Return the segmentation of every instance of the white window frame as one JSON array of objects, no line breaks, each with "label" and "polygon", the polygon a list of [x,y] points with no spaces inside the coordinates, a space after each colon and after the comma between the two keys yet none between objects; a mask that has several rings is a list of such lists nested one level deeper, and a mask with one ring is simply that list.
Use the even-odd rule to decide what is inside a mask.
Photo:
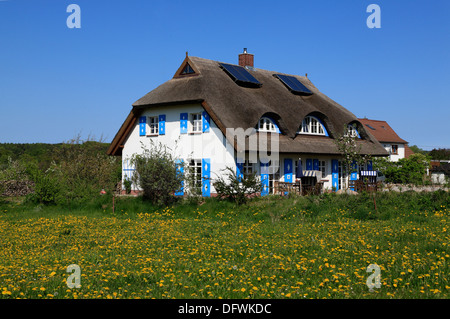
[{"label": "white window frame", "polygon": [[347,127],[347,131],[345,135],[345,136],[350,137],[358,137],[357,128],[356,130],[356,125],[354,124],[349,124]]},{"label": "white window frame", "polygon": [[270,132],[275,133],[277,132],[277,128],[274,122],[270,118],[266,117],[261,117],[259,121],[258,120],[258,125],[257,127],[259,132]]},{"label": "white window frame", "polygon": [[319,169],[322,173],[322,174],[321,178],[325,178],[327,175],[327,169],[328,167],[327,162],[329,161],[323,160],[319,160]]},{"label": "white window frame", "polygon": [[243,163],[242,168],[243,166],[243,171],[242,173],[244,176],[248,176],[254,173],[254,167],[253,163],[251,163],[248,159]]},{"label": "white window frame", "polygon": [[147,119],[149,130],[147,135],[150,136],[154,136],[159,135],[159,120],[158,116],[148,116]]},{"label": "white window frame", "polygon": [[199,189],[203,188],[202,187],[202,160],[200,159],[191,159],[189,162],[189,170],[188,174],[192,174],[191,170],[194,169],[194,171],[193,173],[195,177],[194,178],[194,188]]},{"label": "white window frame", "polygon": [[195,133],[193,134],[201,133],[203,132],[202,119],[202,113],[200,112],[198,113],[190,113],[190,126],[189,124],[190,129],[190,133]]},{"label": "white window frame", "polygon": [[316,117],[312,116],[308,116],[303,119],[302,123],[299,128],[297,134],[301,134],[316,135],[324,136],[326,135],[325,131],[326,131],[324,126],[322,124]]}]

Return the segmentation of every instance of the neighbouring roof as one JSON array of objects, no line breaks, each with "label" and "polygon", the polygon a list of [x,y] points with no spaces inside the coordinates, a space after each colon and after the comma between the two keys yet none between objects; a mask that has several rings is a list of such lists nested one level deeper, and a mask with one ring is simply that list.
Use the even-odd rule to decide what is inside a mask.
[{"label": "neighbouring roof", "polygon": [[396,133],[389,125],[386,121],[376,120],[372,120],[364,118],[358,120],[365,126],[366,130],[370,130],[370,133],[380,142],[398,143],[402,143],[407,144],[408,142],[398,136]]},{"label": "neighbouring roof", "polygon": [[433,172],[442,172],[447,175],[450,175],[450,163],[442,163],[441,165],[433,167],[431,170]]},{"label": "neighbouring roof", "polygon": [[[115,137],[107,154],[119,155],[123,144],[130,130],[143,110],[156,106],[201,103],[219,129],[226,135],[226,128],[246,128],[255,127],[262,116],[269,116],[276,121],[282,133],[280,137],[280,151],[285,153],[294,152],[328,154],[339,154],[333,139],[342,134],[345,126],[355,123],[361,138],[361,153],[377,156],[388,156],[387,152],[366,126],[365,128],[354,114],[319,91],[306,76],[291,75],[301,82],[313,94],[305,95],[293,94],[280,79],[273,75],[285,73],[252,68],[246,70],[262,85],[257,87],[246,87],[235,82],[220,66],[221,62],[195,57],[186,57],[173,78],[162,84],[135,102],[130,114]],[[325,125],[330,137],[320,136],[297,135],[297,131],[302,121],[308,114],[318,117]],[[196,73],[183,76],[180,74],[187,62]]]},{"label": "neighbouring roof", "polygon": [[405,158],[409,158],[410,155],[414,154],[414,153],[410,147],[406,144],[405,145]]}]

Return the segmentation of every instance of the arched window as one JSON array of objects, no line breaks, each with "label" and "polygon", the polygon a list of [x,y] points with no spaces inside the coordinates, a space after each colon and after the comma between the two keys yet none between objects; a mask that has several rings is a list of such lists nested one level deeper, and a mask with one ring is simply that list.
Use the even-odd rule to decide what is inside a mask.
[{"label": "arched window", "polygon": [[306,117],[305,117],[301,124],[297,133],[300,134],[325,135],[323,136],[327,135],[326,129],[325,128],[323,124],[316,118],[312,116],[308,116]]},{"label": "arched window", "polygon": [[349,124],[347,127],[347,131],[345,135],[345,136],[354,137],[359,137],[359,134],[356,127],[356,124]]},{"label": "arched window", "polygon": [[277,126],[273,120],[267,117],[263,117],[259,120],[257,128],[259,132],[267,132],[280,133],[278,126]]}]

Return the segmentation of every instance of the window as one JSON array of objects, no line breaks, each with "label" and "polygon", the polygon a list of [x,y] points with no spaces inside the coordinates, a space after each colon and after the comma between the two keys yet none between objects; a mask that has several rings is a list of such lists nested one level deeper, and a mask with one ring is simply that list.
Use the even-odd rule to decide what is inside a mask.
[{"label": "window", "polygon": [[201,190],[202,186],[202,164],[201,160],[196,160],[192,159],[189,163],[189,167],[188,178],[195,190]]},{"label": "window", "polygon": [[243,172],[242,172],[245,178],[246,178],[252,174],[254,173],[253,164],[249,160],[245,160],[245,162],[243,164]]},{"label": "window", "polygon": [[186,65],[180,74],[183,75],[192,74],[196,73],[195,72],[192,68],[187,62]]},{"label": "window", "polygon": [[197,133],[202,132],[202,114],[200,113],[192,113],[191,116],[191,132],[193,133]]},{"label": "window", "polygon": [[263,132],[272,132],[276,133],[278,130],[277,131],[277,127],[275,124],[270,118],[266,117],[262,117],[259,121],[258,126],[258,131]]},{"label": "window", "polygon": [[323,160],[320,160],[319,163],[319,170],[320,170],[322,174],[321,175],[322,178],[325,178],[327,175],[326,168],[327,170],[327,162]]},{"label": "window", "polygon": [[158,117],[148,117],[148,121],[150,130],[149,131],[149,135],[158,135]]},{"label": "window", "polygon": [[268,180],[269,186],[269,194],[273,194],[275,191],[275,184],[277,181],[278,183],[280,179],[279,166],[279,161],[277,160],[274,161],[270,160],[268,164],[268,168],[269,182]]},{"label": "window", "polygon": [[391,148],[391,154],[396,155],[398,155],[398,145],[392,145]]},{"label": "window", "polygon": [[312,116],[308,116],[306,117],[305,117],[301,124],[297,133],[300,134],[305,134],[322,135],[326,135],[326,131],[324,127],[320,121],[316,118]]},{"label": "window", "polygon": [[357,129],[356,128],[356,124],[352,124],[347,126],[347,132],[345,136],[353,137],[357,137],[358,135]]}]

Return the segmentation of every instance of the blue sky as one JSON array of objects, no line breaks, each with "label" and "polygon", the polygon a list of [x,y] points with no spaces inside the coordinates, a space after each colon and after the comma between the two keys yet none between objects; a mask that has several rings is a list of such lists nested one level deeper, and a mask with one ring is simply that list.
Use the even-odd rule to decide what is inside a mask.
[{"label": "blue sky", "polygon": [[[402,138],[424,149],[450,147],[449,129],[450,117],[450,1],[351,0],[331,1],[156,1],[132,0],[126,1],[82,0],[2,0],[0,6],[0,143],[56,143],[69,140],[79,134],[111,141],[129,112],[132,103],[173,76],[188,51],[190,55],[237,64],[238,55],[245,47],[255,55],[255,66],[259,68],[308,76],[317,88],[358,116],[387,121]],[[366,7],[373,2],[381,7],[381,29],[368,29]],[[68,4],[79,4],[81,11],[81,29],[69,29],[66,24]]]}]

